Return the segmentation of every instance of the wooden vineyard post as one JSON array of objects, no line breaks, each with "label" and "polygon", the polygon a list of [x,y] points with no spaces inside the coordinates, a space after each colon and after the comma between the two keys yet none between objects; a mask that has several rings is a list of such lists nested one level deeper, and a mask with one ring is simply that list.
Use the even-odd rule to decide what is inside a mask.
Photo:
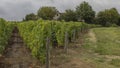
[{"label": "wooden vineyard post", "polygon": [[76,30],[74,30],[73,33],[73,43],[75,41],[76,37]]},{"label": "wooden vineyard post", "polygon": [[67,49],[68,43],[68,34],[69,33],[65,32],[65,41],[64,50],[66,54],[67,52],[67,51],[68,47]]},{"label": "wooden vineyard post", "polygon": [[46,68],[50,68],[50,48],[49,47],[50,41],[49,37],[47,37],[46,42]]}]

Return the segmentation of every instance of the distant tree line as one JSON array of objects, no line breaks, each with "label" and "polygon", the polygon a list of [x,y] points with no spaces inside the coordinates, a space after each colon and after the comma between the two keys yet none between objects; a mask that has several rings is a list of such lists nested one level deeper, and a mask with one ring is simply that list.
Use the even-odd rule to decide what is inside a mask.
[{"label": "distant tree line", "polygon": [[32,20],[36,20],[42,18],[40,19],[47,20],[53,20],[53,19],[61,21],[63,20],[66,21],[81,21],[85,22],[89,24],[98,24],[104,26],[115,26],[120,25],[120,15],[117,10],[116,8],[106,9],[97,13],[93,10],[91,5],[89,5],[89,3],[84,1],[79,5],[77,6],[75,10],[68,9],[64,11],[66,12],[62,13],[61,13],[54,7],[45,6],[41,8],[38,10],[36,15],[33,13],[29,13],[31,14],[26,15],[24,21]]}]

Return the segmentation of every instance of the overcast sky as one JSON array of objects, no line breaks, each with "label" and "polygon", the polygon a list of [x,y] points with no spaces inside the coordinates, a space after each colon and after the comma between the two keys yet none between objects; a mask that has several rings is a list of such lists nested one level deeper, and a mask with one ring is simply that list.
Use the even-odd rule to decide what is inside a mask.
[{"label": "overcast sky", "polygon": [[64,12],[65,9],[76,9],[74,8],[82,2],[82,1],[86,1],[90,3],[89,4],[93,7],[94,10],[98,12],[99,11],[103,10],[107,8],[110,8],[114,7],[118,9],[117,10],[119,11],[120,14],[120,0],[0,0],[0,17],[5,18],[7,20],[22,20],[25,16],[27,14],[32,13],[36,13],[39,8],[43,6],[55,6],[60,12]]}]

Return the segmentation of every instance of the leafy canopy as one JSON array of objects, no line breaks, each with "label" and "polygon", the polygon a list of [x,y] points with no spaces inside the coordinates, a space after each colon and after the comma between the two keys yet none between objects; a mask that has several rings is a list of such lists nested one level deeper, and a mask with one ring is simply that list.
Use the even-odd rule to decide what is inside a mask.
[{"label": "leafy canopy", "polygon": [[39,9],[38,12],[38,16],[43,19],[46,20],[52,20],[53,18],[57,13],[58,12],[56,8],[54,7],[43,7]]},{"label": "leafy canopy", "polygon": [[89,2],[84,2],[86,1],[82,2],[79,6],[77,6],[76,10],[78,19],[84,20],[86,23],[93,23],[93,20],[95,16],[95,11],[93,11],[92,7],[87,3]]},{"label": "leafy canopy", "polygon": [[114,24],[118,24],[119,18],[119,14],[117,10],[118,9],[112,8],[111,9],[107,9],[103,11],[100,11],[97,15],[97,19],[100,25],[101,24],[103,26],[110,26]]}]

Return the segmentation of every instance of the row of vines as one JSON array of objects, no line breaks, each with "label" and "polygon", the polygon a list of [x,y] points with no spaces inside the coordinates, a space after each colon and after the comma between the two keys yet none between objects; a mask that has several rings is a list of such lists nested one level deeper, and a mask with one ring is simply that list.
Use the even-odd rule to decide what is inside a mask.
[{"label": "row of vines", "polygon": [[53,21],[49,21],[39,20],[37,21],[30,21],[18,23],[17,25],[20,32],[20,34],[22,37],[24,41],[28,48],[30,48],[31,51],[33,56],[39,59],[40,59],[40,61],[44,63],[45,62],[46,46],[45,48],[46,42],[46,38],[49,37],[51,42],[50,45],[54,47],[56,46],[60,47],[58,46],[64,46],[65,42],[63,41],[65,41],[64,37],[65,39],[65,34],[67,31],[69,40],[70,42],[74,34],[72,33],[76,32],[77,35],[79,31],[80,32],[87,30],[85,29],[88,29],[88,24],[87,24],[80,22],[65,22]]},{"label": "row of vines", "polygon": [[14,25],[10,23],[5,21],[6,20],[0,19],[0,54],[2,54],[5,49],[6,45],[8,44],[8,40],[10,37],[12,33],[13,27]]}]

